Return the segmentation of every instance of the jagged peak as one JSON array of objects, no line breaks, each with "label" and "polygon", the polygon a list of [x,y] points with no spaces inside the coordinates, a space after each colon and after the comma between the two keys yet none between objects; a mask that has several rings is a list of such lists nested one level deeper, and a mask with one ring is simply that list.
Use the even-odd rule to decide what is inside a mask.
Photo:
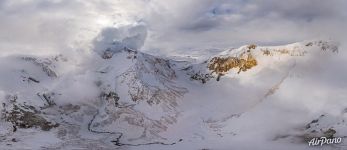
[{"label": "jagged peak", "polygon": [[227,74],[233,70],[237,74],[250,70],[259,65],[263,65],[258,61],[269,60],[284,57],[289,58],[301,57],[306,56],[306,54],[318,52],[326,52],[338,53],[338,44],[333,41],[314,40],[312,41],[307,41],[294,43],[286,45],[278,46],[258,46],[254,44],[245,45],[238,48],[229,49],[211,57],[203,63],[197,65],[207,66],[206,67],[208,71],[204,71],[204,69],[195,66],[195,68],[199,68],[198,71],[194,71],[193,66],[188,67],[184,70],[189,70],[189,74],[193,80],[200,80],[204,83],[211,78],[217,78],[217,81],[219,81],[220,77]]}]

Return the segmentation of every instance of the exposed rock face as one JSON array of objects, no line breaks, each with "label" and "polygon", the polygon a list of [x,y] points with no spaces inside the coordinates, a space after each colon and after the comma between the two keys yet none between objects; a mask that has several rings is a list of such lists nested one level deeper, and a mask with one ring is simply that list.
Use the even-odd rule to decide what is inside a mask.
[{"label": "exposed rock face", "polygon": [[190,78],[193,80],[198,80],[202,82],[203,83],[205,83],[210,79],[215,77],[210,73],[211,74],[206,74],[199,72],[195,73],[193,73]]},{"label": "exposed rock face", "polygon": [[215,57],[211,59],[209,66],[208,66],[210,70],[218,74],[222,74],[228,72],[229,70],[234,68],[238,68],[238,73],[240,73],[242,71],[246,71],[257,65],[257,62],[255,58],[249,53],[246,58],[242,58],[242,56],[238,57],[228,57],[224,58],[220,57]]},{"label": "exposed rock face", "polygon": [[[316,119],[313,120],[305,126],[305,132],[302,136],[306,142],[307,141],[308,141],[312,139],[312,138],[321,137],[332,138],[337,136],[335,135],[337,132],[335,128],[340,125],[345,125],[344,121],[339,119],[340,118],[335,118],[332,116],[328,116],[323,114]],[[340,122],[339,123],[335,125],[336,122]],[[328,120],[330,121],[327,121]]]},{"label": "exposed rock face", "polygon": [[114,52],[109,49],[107,49],[107,51],[106,49],[102,55],[103,60],[104,59],[109,59],[113,57],[111,56],[113,56],[115,52]]},{"label": "exposed rock face", "polygon": [[332,52],[338,52],[338,45],[335,43],[330,42],[326,41],[324,41],[318,40],[320,41],[316,41],[308,42],[305,46],[309,47],[313,46],[317,46],[321,48],[320,49],[324,51],[329,50]]},{"label": "exposed rock face", "polygon": [[31,106],[24,105],[18,104],[16,102],[17,97],[15,96],[8,96],[8,99],[10,99],[12,106],[6,106],[6,104],[3,104],[4,110],[3,108],[2,118],[3,118],[7,121],[12,123],[14,128],[14,132],[15,132],[17,128],[26,128],[39,127],[42,129],[40,130],[48,131],[53,128],[57,127],[60,125],[58,123],[54,123],[47,121],[44,117],[40,116],[41,112],[36,109],[35,107]]},{"label": "exposed rock face", "polygon": [[252,68],[257,65],[257,61],[253,55],[252,54],[251,50],[254,50],[256,47],[257,46],[253,44],[248,46],[247,45],[247,50],[243,50],[243,52],[240,52],[242,53],[235,56],[220,56],[214,57],[209,61],[208,68],[212,73],[216,73],[218,75],[217,80],[218,81],[219,81],[221,76],[222,76],[232,69],[236,69],[238,74],[242,71],[244,72]]},{"label": "exposed rock face", "polygon": [[39,66],[42,70],[44,72],[48,75],[47,76],[54,78],[58,77],[57,73],[54,70],[56,66],[55,67],[55,63],[58,63],[60,61],[67,61],[67,59],[61,55],[59,55],[54,57],[43,59],[32,57],[22,57],[22,59],[26,61],[31,62],[36,65]]}]

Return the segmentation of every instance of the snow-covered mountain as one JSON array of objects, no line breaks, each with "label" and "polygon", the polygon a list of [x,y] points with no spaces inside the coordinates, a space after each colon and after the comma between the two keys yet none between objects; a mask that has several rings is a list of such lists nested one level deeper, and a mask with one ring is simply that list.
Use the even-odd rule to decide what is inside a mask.
[{"label": "snow-covered mountain", "polygon": [[[330,76],[339,73],[335,67],[328,67],[335,64],[334,57],[338,57],[338,46],[335,42],[318,40],[300,42],[282,46],[258,46],[253,44],[225,50],[219,53],[197,59],[189,59],[185,56],[163,57],[151,55],[137,50],[137,46],[130,47],[126,44],[113,43],[110,45],[96,44],[95,50],[85,63],[76,63],[73,57],[61,55],[51,56],[4,56],[0,59],[1,65],[0,93],[2,106],[0,127],[1,145],[3,149],[165,149],[303,149],[309,148],[306,141],[316,136],[344,137],[347,133],[345,120],[347,105],[345,87],[343,83],[333,86],[329,83],[346,81],[344,75]],[[140,40],[143,35],[136,35],[131,38],[123,40],[123,43]],[[342,144],[327,148],[343,148]]]}]

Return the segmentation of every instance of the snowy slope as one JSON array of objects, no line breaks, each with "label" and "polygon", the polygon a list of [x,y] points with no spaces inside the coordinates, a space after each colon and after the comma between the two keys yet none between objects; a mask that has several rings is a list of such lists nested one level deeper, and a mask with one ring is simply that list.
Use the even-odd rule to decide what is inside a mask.
[{"label": "snowy slope", "polygon": [[[345,129],[346,87],[343,82],[334,87],[333,82],[346,81],[343,72],[328,67],[335,64],[339,54],[337,44],[331,41],[308,41],[281,46],[264,46],[248,45],[235,49],[226,50],[216,55],[212,55],[196,61],[190,59],[164,58],[144,53],[136,50],[144,35],[128,32],[130,38],[120,39],[120,43],[105,44],[109,41],[95,41],[95,50],[85,63],[77,63],[73,57],[61,55],[53,56],[4,56],[0,59],[1,63],[0,93],[2,105],[0,128],[1,146],[5,149],[169,149],[282,149],[307,149],[308,145],[305,141],[309,138],[326,134],[326,131],[336,131],[333,135],[341,137],[347,134]],[[338,144],[328,148],[340,148]],[[134,32],[142,29],[138,27]]]}]

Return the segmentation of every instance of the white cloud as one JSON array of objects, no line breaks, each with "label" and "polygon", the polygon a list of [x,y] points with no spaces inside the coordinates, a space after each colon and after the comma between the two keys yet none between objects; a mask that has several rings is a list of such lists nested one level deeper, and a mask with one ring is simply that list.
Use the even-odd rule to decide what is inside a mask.
[{"label": "white cloud", "polygon": [[102,0],[79,1],[63,0],[48,1],[44,0],[25,0],[17,1],[3,0],[0,4],[0,17],[1,21],[0,28],[0,40],[2,55],[17,53],[53,53],[65,51],[88,51],[93,47],[92,42],[104,28],[132,25],[141,22],[147,25],[148,35],[141,49],[152,53],[168,55],[179,53],[190,53],[189,49],[201,49],[217,47],[237,47],[244,44],[253,43],[270,45],[287,43],[318,38],[330,38],[343,41],[345,33],[343,29],[347,24],[347,12],[344,8],[346,2],[342,0],[321,1],[307,0],[291,0],[286,2],[271,0],[252,1],[232,0],[196,0],[188,1],[180,0],[176,1],[150,0],[132,0],[124,1]]}]

